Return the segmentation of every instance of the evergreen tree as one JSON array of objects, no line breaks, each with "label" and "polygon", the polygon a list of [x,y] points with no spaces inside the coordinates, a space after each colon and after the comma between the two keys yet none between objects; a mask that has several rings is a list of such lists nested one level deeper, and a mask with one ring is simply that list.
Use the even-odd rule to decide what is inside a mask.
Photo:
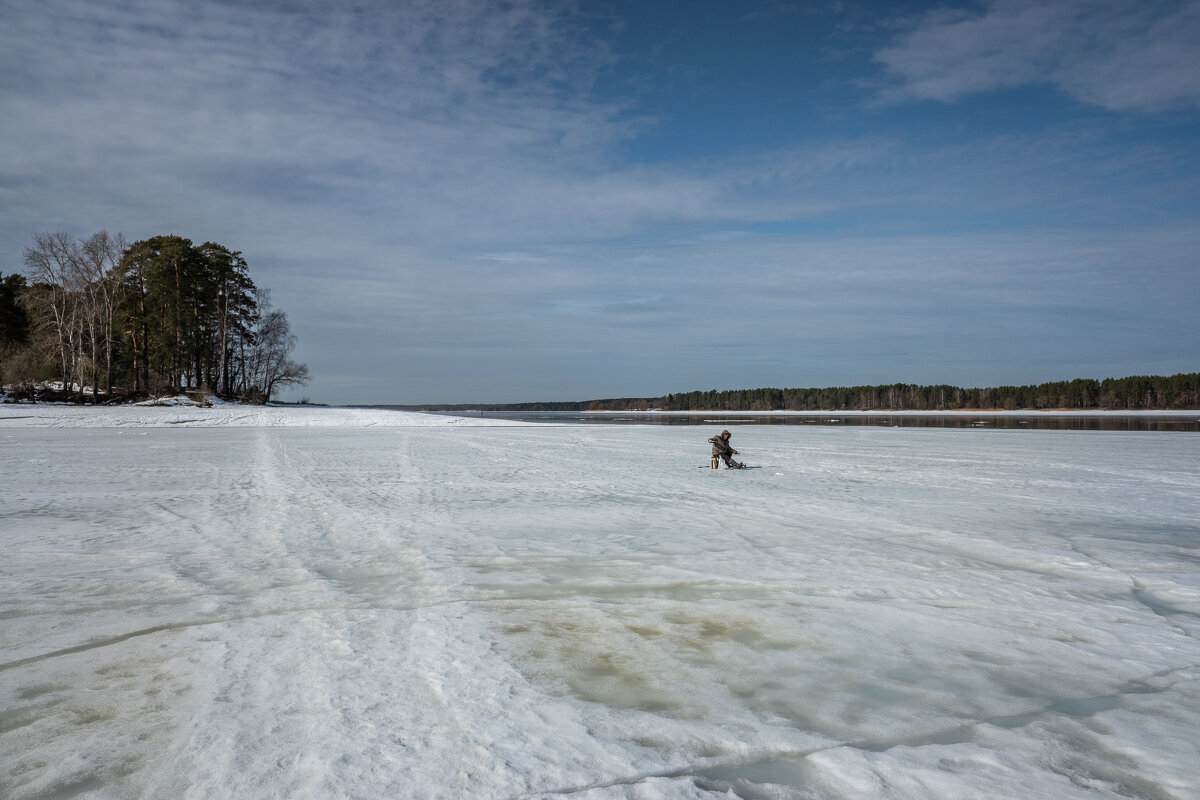
[{"label": "evergreen tree", "polygon": [[24,276],[17,274],[11,274],[7,276],[0,275],[0,393],[3,393],[6,382],[8,365],[18,351],[26,348],[30,340],[30,328],[28,315],[20,300],[20,296],[27,286]]},{"label": "evergreen tree", "polygon": [[234,367],[243,343],[249,340],[258,318],[255,296],[256,288],[250,278],[247,265],[240,252],[232,251],[214,242],[207,242],[199,247],[199,253],[204,262],[213,291],[210,320],[205,321],[211,338],[208,352],[211,357],[204,381],[219,393],[227,394],[232,392]]},{"label": "evergreen tree", "polygon": [[0,344],[27,344],[29,340],[29,321],[27,312],[18,302],[20,293],[26,288],[26,279],[21,274],[11,274],[6,277],[0,273]]}]

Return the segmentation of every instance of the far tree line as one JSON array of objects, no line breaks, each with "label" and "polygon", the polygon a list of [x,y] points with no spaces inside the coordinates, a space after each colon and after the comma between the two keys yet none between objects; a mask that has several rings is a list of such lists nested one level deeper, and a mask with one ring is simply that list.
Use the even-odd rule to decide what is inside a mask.
[{"label": "far tree line", "polygon": [[1136,376],[1104,380],[1080,379],[1019,386],[1002,386],[987,388],[965,388],[947,385],[899,384],[845,387],[695,391],[648,399],[591,400],[585,407],[590,410],[628,410],[634,408],[655,408],[666,411],[706,410],[753,411],[786,410],[893,410],[897,411],[1066,409],[1163,410],[1200,408],[1200,372],[1168,376]]},{"label": "far tree line", "polygon": [[1061,409],[1066,410],[1169,410],[1200,409],[1200,372],[1169,376],[1136,376],[1105,380],[1080,379],[1021,386],[1003,386],[988,388],[964,388],[947,385],[896,384],[868,386],[782,389],[772,388],[696,391],[654,397],[605,399],[586,401],[400,406],[395,408],[452,411],[623,411],[646,410],[677,411],[912,411]]},{"label": "far tree line", "polygon": [[255,286],[243,255],[213,241],[197,245],[178,235],[164,235],[129,243],[102,230],[81,241],[66,233],[38,234],[24,255],[25,274],[0,275],[0,384],[19,396],[34,396],[47,381],[57,381],[80,402],[106,400],[117,396],[160,395],[189,390],[253,402],[266,402],[282,387],[308,383],[308,367],[289,358],[296,342],[285,313],[272,307],[268,290]]}]

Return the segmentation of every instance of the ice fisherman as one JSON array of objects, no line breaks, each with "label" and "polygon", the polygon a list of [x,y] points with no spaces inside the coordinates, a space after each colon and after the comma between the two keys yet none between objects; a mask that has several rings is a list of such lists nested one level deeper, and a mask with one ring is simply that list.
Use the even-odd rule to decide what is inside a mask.
[{"label": "ice fisherman", "polygon": [[744,468],[745,464],[737,462],[731,456],[740,454],[739,451],[733,449],[729,443],[732,433],[728,430],[723,430],[721,433],[707,440],[712,444],[712,453],[713,457],[721,457],[728,468],[733,468],[737,469]]}]

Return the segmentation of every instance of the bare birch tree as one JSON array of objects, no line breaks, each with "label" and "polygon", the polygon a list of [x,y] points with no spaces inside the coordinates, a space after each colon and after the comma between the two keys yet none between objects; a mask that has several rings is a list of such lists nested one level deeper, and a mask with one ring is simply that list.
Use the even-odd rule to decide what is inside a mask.
[{"label": "bare birch tree", "polygon": [[38,234],[34,236],[34,247],[26,248],[24,261],[30,277],[38,290],[33,295],[34,301],[43,313],[38,315],[41,326],[48,326],[55,349],[64,391],[71,391],[76,382],[82,400],[83,375],[81,370],[83,329],[80,296],[81,286],[80,249],[73,237],[64,232],[50,234]]},{"label": "bare birch tree", "polygon": [[285,312],[271,308],[269,292],[265,290],[256,290],[257,309],[261,315],[252,336],[247,371],[250,380],[249,393],[260,395],[261,402],[268,402],[276,391],[285,386],[307,384],[310,378],[307,365],[295,362],[289,356],[296,343],[296,336],[292,333]]}]

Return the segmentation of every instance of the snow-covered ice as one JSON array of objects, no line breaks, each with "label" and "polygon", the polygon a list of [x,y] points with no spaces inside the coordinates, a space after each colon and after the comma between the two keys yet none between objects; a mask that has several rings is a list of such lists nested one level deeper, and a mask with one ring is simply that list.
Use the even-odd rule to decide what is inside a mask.
[{"label": "snow-covered ice", "polygon": [[485,420],[318,408],[248,409],[90,409],[0,406],[0,434],[0,796],[16,798],[505,798],[568,795],[583,798],[1200,798],[1200,437],[1188,434],[789,426],[734,426],[734,444],[758,471],[708,470],[707,428],[664,426],[497,426]]}]

